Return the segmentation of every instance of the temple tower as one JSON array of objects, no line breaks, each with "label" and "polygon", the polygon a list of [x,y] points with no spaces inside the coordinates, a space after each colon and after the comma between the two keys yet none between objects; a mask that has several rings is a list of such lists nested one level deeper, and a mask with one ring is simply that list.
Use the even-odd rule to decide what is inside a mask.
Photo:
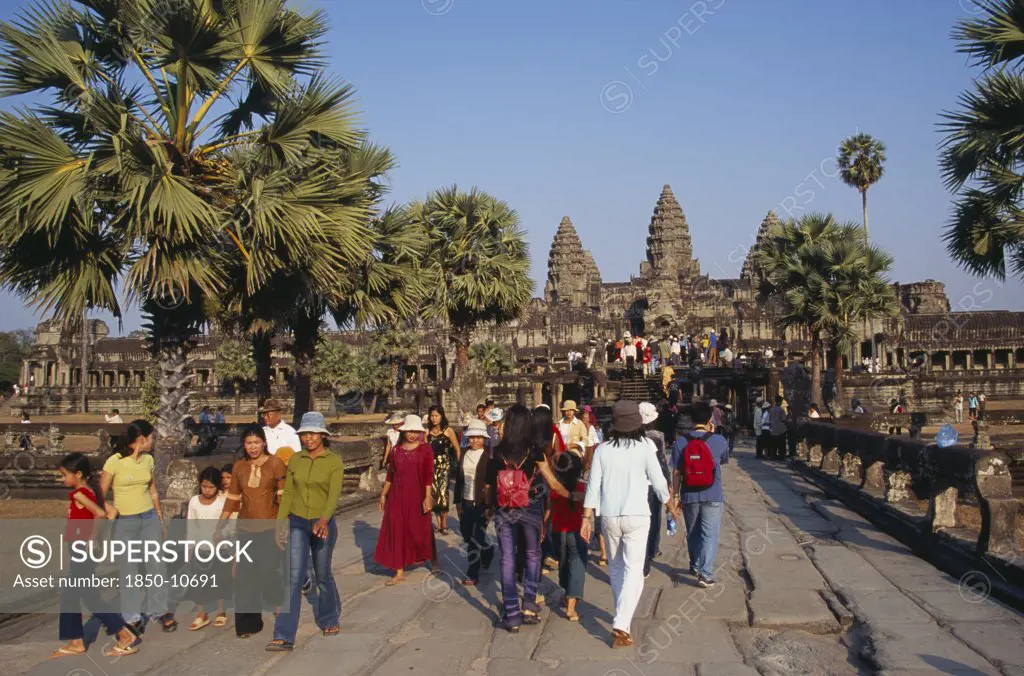
[{"label": "temple tower", "polygon": [[692,243],[685,216],[670,187],[666,183],[656,205],[650,222],[647,243],[647,260],[641,263],[640,276],[646,280],[680,287],[693,281],[700,273],[699,262],[693,258]]},{"label": "temple tower", "polygon": [[573,306],[599,308],[601,300],[601,275],[592,256],[583,246],[570,218],[567,216],[562,218],[551,247],[548,264],[548,279],[544,289],[545,299],[550,305],[567,304]]},{"label": "temple tower", "polygon": [[756,284],[759,271],[755,259],[756,254],[768,240],[772,229],[778,226],[780,222],[774,211],[769,211],[759,227],[755,240],[748,252],[744,261],[740,277],[741,279],[754,281]]}]

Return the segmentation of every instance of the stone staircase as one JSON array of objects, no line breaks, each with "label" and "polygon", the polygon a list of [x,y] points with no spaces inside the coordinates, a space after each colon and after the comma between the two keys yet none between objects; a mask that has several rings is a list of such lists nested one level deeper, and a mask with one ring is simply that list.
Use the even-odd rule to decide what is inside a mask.
[{"label": "stone staircase", "polygon": [[632,380],[625,379],[617,383],[619,385],[616,399],[626,399],[640,402],[645,401],[656,402],[662,398],[661,389],[661,380],[660,376],[649,376],[645,378],[639,377]]}]

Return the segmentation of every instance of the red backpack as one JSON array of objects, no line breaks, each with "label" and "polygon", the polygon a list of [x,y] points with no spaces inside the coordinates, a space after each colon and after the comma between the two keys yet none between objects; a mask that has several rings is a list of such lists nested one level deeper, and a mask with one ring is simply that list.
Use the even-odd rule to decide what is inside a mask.
[{"label": "red backpack", "polygon": [[701,437],[693,437],[688,435],[689,440],[684,449],[679,465],[681,476],[681,488],[689,490],[704,490],[710,488],[715,482],[715,465],[713,455],[705,440],[711,435],[706,433]]},{"label": "red backpack", "polygon": [[498,490],[498,507],[515,509],[529,507],[530,479],[523,469],[529,457],[528,453],[519,465],[510,464],[507,459],[503,456],[506,468],[498,472],[497,480]]}]

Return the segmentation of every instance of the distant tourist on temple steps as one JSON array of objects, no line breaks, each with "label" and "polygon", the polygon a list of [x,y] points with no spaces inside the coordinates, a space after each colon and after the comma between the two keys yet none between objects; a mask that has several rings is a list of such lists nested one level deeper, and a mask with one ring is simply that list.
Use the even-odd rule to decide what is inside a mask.
[{"label": "distant tourist on temple steps", "polygon": [[623,337],[622,355],[625,362],[627,378],[632,379],[634,376],[634,371],[637,355],[637,351],[631,335],[627,332]]},{"label": "distant tourist on temple steps", "polygon": [[984,421],[986,412],[986,395],[982,392],[980,392],[977,399],[978,403],[978,408],[977,419],[980,421]]},{"label": "distant tourist on temple steps", "polygon": [[708,337],[708,362],[710,366],[717,366],[719,353],[718,342],[718,336],[713,328]]},{"label": "distant tourist on temple steps", "polygon": [[625,338],[621,339],[616,339],[614,346],[614,363],[620,363],[624,361],[623,349],[625,345],[626,339]]},{"label": "distant tourist on temple steps", "polygon": [[672,355],[672,341],[670,337],[666,335],[658,342],[659,365],[662,369],[670,364]]},{"label": "distant tourist on temple steps", "polygon": [[652,368],[653,352],[651,346],[644,339],[642,362],[643,360],[643,373],[645,377],[652,374]]},{"label": "distant tourist on temple steps", "polygon": [[808,411],[808,418],[813,419],[820,419],[820,415],[818,407],[815,403],[810,403]]},{"label": "distant tourist on temple steps", "polygon": [[111,414],[105,416],[105,419],[108,424],[123,424],[123,421],[119,413],[118,409],[115,408],[111,410]]},{"label": "distant tourist on temple steps", "polygon": [[610,339],[608,339],[605,346],[606,354],[606,364],[610,365],[611,364],[617,362],[617,351],[616,342]]},{"label": "distant tourist on temple steps", "polygon": [[674,366],[678,366],[681,364],[682,354],[682,346],[677,336],[672,336],[670,339],[670,363]]},{"label": "distant tourist on temple steps", "polygon": [[979,401],[977,396],[974,392],[970,392],[968,396],[968,404],[969,420],[976,420],[978,413],[978,405]]},{"label": "distant tourist on temple steps", "polygon": [[572,347],[568,352],[567,358],[568,362],[568,369],[570,372],[575,370],[575,367],[577,359],[577,352]]},{"label": "distant tourist on temple steps", "polygon": [[955,416],[955,421],[958,425],[963,423],[963,416],[964,398],[962,390],[957,390],[956,394],[953,399],[952,404]]}]

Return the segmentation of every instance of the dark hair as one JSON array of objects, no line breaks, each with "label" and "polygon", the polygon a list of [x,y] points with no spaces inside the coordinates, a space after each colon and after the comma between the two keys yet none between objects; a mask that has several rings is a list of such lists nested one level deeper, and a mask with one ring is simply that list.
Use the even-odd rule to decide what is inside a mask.
[{"label": "dark hair", "polygon": [[690,416],[693,424],[696,425],[705,425],[712,419],[712,411],[710,406],[704,402],[699,401],[692,404]]},{"label": "dark hair", "polygon": [[144,419],[137,419],[130,422],[126,429],[125,434],[122,438],[122,448],[118,451],[122,457],[127,457],[133,453],[132,446],[139,438],[149,437],[154,431],[153,425]]},{"label": "dark hair", "polygon": [[204,481],[208,481],[215,486],[220,487],[222,477],[220,468],[211,466],[206,468],[199,474],[198,481],[200,484]]},{"label": "dark hair", "polygon": [[485,402],[485,406],[488,407],[492,407],[495,405],[495,401],[492,399],[486,399]]},{"label": "dark hair", "polygon": [[476,411],[478,412],[486,409],[486,405],[484,404],[478,404],[476,407]]},{"label": "dark hair", "polygon": [[612,445],[619,446],[632,441],[642,441],[646,436],[646,428],[643,426],[631,432],[618,431],[613,426],[607,434],[606,438]]},{"label": "dark hair", "polygon": [[118,414],[119,416],[119,411],[117,408],[113,408],[112,411],[113,414]]},{"label": "dark hair", "polygon": [[784,402],[784,397],[780,395],[776,395],[775,399],[776,405],[777,405],[781,406]]},{"label": "dark hair", "polygon": [[65,456],[60,463],[60,467],[71,474],[81,473],[84,479],[88,480],[91,474],[91,464],[88,457],[82,453],[74,452]]},{"label": "dark hair", "polygon": [[[251,436],[255,436],[259,438],[263,441],[263,454],[269,454],[269,450],[266,437],[265,432],[262,426],[253,424],[246,427],[243,430],[240,437],[241,441],[241,446],[240,451],[243,458],[248,457],[244,450],[245,440]],[[300,449],[293,449],[297,453]]]},{"label": "dark hair", "polygon": [[532,417],[528,408],[520,403],[510,407],[506,413],[503,437],[496,449],[507,459],[517,463],[523,459],[534,446],[533,438]]},{"label": "dark hair", "polygon": [[426,418],[426,423],[425,427],[429,430],[432,426],[430,419],[430,415],[436,410],[440,415],[440,429],[443,431],[449,427],[448,419],[442,406],[438,405],[432,405],[428,410]]},{"label": "dark hair", "polygon": [[232,473],[233,471],[233,465],[231,464],[225,464],[220,470],[221,473]]},{"label": "dark hair", "polygon": [[534,408],[531,414],[531,437],[535,446],[547,452],[552,444],[554,433],[554,424],[553,413],[550,408],[543,406],[539,406]]}]

